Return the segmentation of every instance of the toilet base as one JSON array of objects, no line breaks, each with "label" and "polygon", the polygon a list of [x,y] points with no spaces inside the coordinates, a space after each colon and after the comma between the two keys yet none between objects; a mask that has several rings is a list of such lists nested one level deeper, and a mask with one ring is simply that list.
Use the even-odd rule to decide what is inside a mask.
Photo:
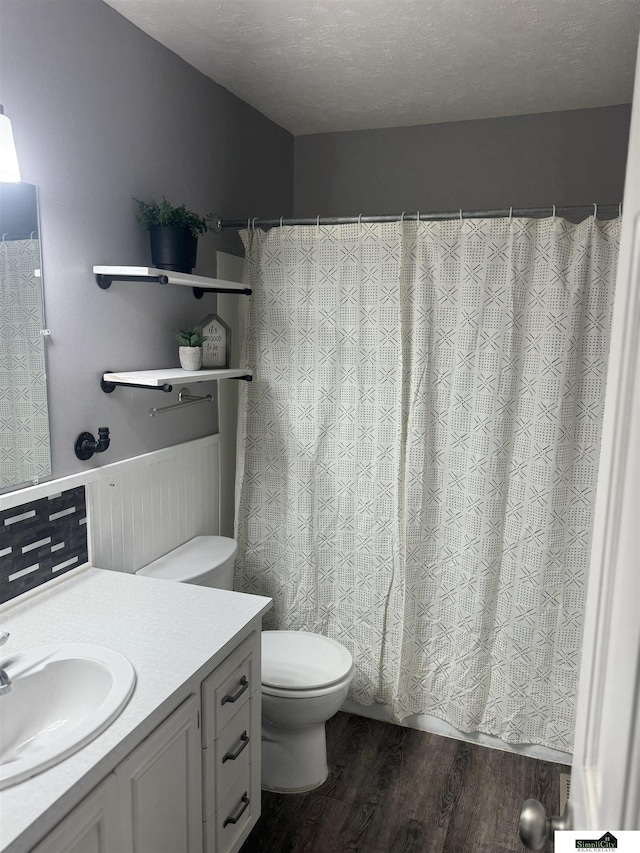
[{"label": "toilet base", "polygon": [[318,787],[326,781],[329,773],[327,761],[325,723],[294,729],[284,729],[273,725],[263,718],[262,727],[262,789],[279,793],[301,793]]}]

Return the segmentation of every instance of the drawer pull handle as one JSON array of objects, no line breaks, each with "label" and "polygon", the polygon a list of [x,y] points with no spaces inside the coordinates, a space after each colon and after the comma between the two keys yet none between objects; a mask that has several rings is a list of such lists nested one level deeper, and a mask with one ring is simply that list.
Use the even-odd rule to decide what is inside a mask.
[{"label": "drawer pull handle", "polygon": [[232,695],[227,694],[222,698],[221,702],[222,706],[228,702],[232,703],[236,702],[239,698],[247,689],[249,685],[248,680],[246,676],[242,676],[239,682],[240,686],[236,693]]},{"label": "drawer pull handle", "polygon": [[240,806],[238,810],[235,815],[231,815],[226,818],[223,823],[223,829],[229,824],[236,824],[240,819],[249,805],[250,804],[250,800],[246,791],[245,791],[241,797]]},{"label": "drawer pull handle", "polygon": [[246,730],[240,736],[241,743],[234,752],[227,752],[222,759],[222,763],[224,763],[228,760],[236,760],[249,743],[250,739]]}]

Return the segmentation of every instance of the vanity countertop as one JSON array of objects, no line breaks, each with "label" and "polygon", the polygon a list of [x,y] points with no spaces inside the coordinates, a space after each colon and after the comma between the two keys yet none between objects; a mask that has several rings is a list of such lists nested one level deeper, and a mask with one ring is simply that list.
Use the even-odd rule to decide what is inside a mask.
[{"label": "vanity countertop", "polygon": [[55,766],[23,782],[0,791],[0,852],[21,853],[30,849],[88,793],[201,682],[252,629],[259,629],[259,618],[270,608],[270,599],[262,597],[114,572],[89,567],[0,613],[0,628],[12,634],[0,657],[9,658],[12,652],[35,646],[62,643],[86,643],[103,645],[125,654],[136,670],[136,686],[128,703],[116,720],[92,742]]}]

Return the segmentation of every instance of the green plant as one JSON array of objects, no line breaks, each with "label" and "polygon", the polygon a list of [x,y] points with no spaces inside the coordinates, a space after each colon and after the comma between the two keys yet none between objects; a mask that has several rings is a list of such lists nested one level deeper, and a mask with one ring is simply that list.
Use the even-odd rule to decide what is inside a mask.
[{"label": "green plant", "polygon": [[163,197],[161,204],[153,199],[146,201],[134,198],[138,206],[136,217],[139,223],[148,229],[154,226],[188,227],[195,238],[210,231],[220,232],[217,222],[218,218],[216,214],[210,213],[206,217],[202,217],[192,211],[186,209],[185,204],[175,208]]},{"label": "green plant", "polygon": [[188,347],[199,347],[206,339],[199,330],[185,329],[187,330],[179,330],[175,336],[181,346]]}]

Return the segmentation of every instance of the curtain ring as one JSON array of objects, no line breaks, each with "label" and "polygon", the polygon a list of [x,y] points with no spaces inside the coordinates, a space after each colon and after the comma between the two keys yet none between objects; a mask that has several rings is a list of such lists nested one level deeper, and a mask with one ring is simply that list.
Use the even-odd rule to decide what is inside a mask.
[{"label": "curtain ring", "polygon": [[597,218],[597,205],[595,202],[593,206],[594,208],[594,214],[593,212],[594,219]]},{"label": "curtain ring", "polygon": [[280,220],[280,228],[284,227],[283,226],[283,218],[281,215]]},{"label": "curtain ring", "polygon": [[508,219],[509,225],[511,224],[512,220],[513,211],[513,207],[511,206],[509,210],[509,215]]},{"label": "curtain ring", "polygon": [[361,227],[361,222],[362,216],[361,212],[358,217],[358,226]]},{"label": "curtain ring", "polygon": [[417,226],[419,226],[420,220],[420,211],[418,210],[416,214],[416,220]]},{"label": "curtain ring", "polygon": [[247,230],[250,234],[251,230],[251,219],[249,218],[247,222]]},{"label": "curtain ring", "polygon": [[255,223],[258,217],[254,217],[252,221],[252,228],[254,232],[255,230]]},{"label": "curtain ring", "polygon": [[463,220],[463,213],[462,209],[459,209],[459,218],[462,223]]},{"label": "curtain ring", "polygon": [[556,204],[552,205],[552,217],[555,221],[556,218]]},{"label": "curtain ring", "polygon": [[619,205],[619,217],[623,216],[622,215],[622,202],[620,202]]},{"label": "curtain ring", "polygon": [[403,225],[405,213],[405,211],[403,211],[401,215],[400,222],[401,225]]}]

